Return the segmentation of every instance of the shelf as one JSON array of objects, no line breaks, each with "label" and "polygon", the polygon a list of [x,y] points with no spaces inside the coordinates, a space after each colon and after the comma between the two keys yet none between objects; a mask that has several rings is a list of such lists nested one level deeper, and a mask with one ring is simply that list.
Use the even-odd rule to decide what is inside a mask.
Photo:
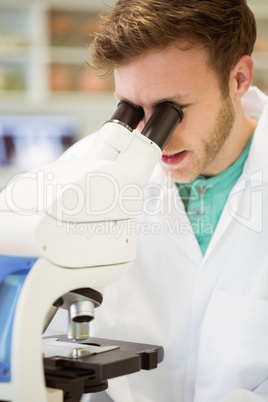
[{"label": "shelf", "polygon": [[19,44],[30,43],[32,39],[31,38],[31,29],[32,23],[31,19],[32,15],[32,8],[22,7],[19,6],[15,9],[6,5],[1,7],[1,12],[0,19],[1,23],[0,32],[0,43],[2,44],[7,41],[9,44],[13,43],[14,45]]},{"label": "shelf", "polygon": [[0,121],[2,116],[12,114],[17,115],[21,114],[30,115],[64,115],[77,116],[81,122],[79,133],[77,135],[77,140],[99,129],[105,121],[109,119],[114,111],[117,103],[112,93],[106,94],[99,94],[93,95],[76,93],[65,95],[67,94],[58,94],[51,96],[49,96],[43,100],[36,101],[29,96],[27,102],[22,99],[26,99],[18,93],[12,95],[0,97],[1,108],[0,109]]},{"label": "shelf", "polygon": [[266,70],[268,73],[268,53],[260,53],[254,52],[253,57],[255,65],[257,69]]},{"label": "shelf", "polygon": [[89,59],[89,53],[88,46],[83,47],[51,47],[47,48],[48,60],[49,62],[58,63],[78,64],[80,65],[85,63],[85,61]]},{"label": "shelf", "polygon": [[31,169],[51,162],[58,158],[68,147],[74,143],[76,134],[79,128],[80,120],[76,117],[65,115],[12,115],[2,116],[1,120],[0,135],[0,155],[1,173],[0,188],[6,185],[8,180],[14,176]]},{"label": "shelf", "polygon": [[267,20],[268,18],[268,8],[267,1],[258,3],[254,2],[250,1],[252,2],[248,2],[248,4],[252,10],[257,20]]},{"label": "shelf", "polygon": [[[59,94],[59,95],[47,98],[44,102],[37,103],[33,101],[22,102],[20,96],[14,96],[6,97],[0,112],[0,119],[2,126],[8,115],[12,115],[12,121],[19,116],[29,117],[33,120],[40,119],[47,116],[58,118],[60,115],[64,118],[73,119],[77,122],[77,131],[74,140],[76,141],[100,129],[104,122],[108,120],[112,115],[115,109],[117,103],[112,94],[97,95],[95,96],[76,94],[68,94],[68,96]],[[20,166],[8,165],[7,166],[0,166],[0,190],[3,189],[11,177],[27,169]],[[56,154],[52,154],[54,160]],[[36,166],[27,166],[29,168]],[[0,139],[1,140],[1,132]]]},{"label": "shelf", "polygon": [[45,99],[49,93],[62,92],[66,93],[76,91],[96,93],[113,91],[112,79],[101,80],[86,67],[86,61],[90,58],[89,51],[90,35],[97,29],[96,20],[98,14],[105,5],[100,1],[91,1],[89,6],[87,1],[79,1],[75,3],[68,1],[63,2],[59,1],[22,1],[18,4],[13,0],[8,5],[0,6],[0,42],[1,46],[0,55],[1,66],[0,71],[0,93],[21,91],[25,95],[25,99],[32,98],[36,101]]},{"label": "shelf", "polygon": [[75,10],[79,9],[86,10],[100,11],[104,9],[107,5],[109,7],[115,4],[116,0],[77,0],[74,2],[71,0],[38,0],[38,3],[34,0],[8,0],[8,7],[17,9],[24,7],[31,7],[37,3],[37,5],[42,7],[49,8],[55,8]]},{"label": "shelf", "polygon": [[[75,139],[79,139],[99,129],[106,120],[110,118],[116,106],[116,102],[113,95],[113,77],[104,80],[99,78],[87,67],[85,62],[90,59],[89,48],[92,33],[97,29],[95,20],[97,16],[103,9],[114,5],[116,0],[37,0],[10,0],[4,4],[0,4],[0,117],[6,115],[25,115],[30,116],[55,115],[72,116],[79,119],[80,125]],[[258,28],[258,37],[253,57],[255,64],[255,70],[253,84],[268,93],[268,5],[267,0],[249,0],[249,4],[256,16]],[[14,171],[14,167],[10,166],[3,169],[0,165],[0,188]]]}]

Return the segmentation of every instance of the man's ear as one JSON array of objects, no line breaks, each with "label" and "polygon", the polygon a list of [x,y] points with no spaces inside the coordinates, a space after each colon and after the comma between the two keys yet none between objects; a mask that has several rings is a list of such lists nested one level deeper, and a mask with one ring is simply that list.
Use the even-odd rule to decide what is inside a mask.
[{"label": "man's ear", "polygon": [[245,55],[237,62],[231,73],[231,87],[234,92],[234,100],[239,101],[245,94],[248,90],[252,82],[253,76],[254,67],[254,63],[251,57],[247,55]]}]

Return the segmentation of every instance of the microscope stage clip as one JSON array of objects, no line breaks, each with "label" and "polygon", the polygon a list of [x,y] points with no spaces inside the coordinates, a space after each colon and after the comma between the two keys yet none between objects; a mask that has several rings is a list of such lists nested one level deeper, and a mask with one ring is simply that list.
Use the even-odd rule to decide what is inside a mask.
[{"label": "microscope stage clip", "polygon": [[121,346],[107,346],[87,345],[80,343],[76,343],[60,341],[56,338],[44,338],[42,344],[43,354],[43,358],[47,358],[59,356],[62,357],[69,357],[77,359],[113,350],[117,349]]}]

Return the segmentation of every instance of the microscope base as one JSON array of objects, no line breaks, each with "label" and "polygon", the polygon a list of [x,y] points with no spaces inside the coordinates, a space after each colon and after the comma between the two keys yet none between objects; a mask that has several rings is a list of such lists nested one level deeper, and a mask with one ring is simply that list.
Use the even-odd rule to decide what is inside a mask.
[{"label": "microscope base", "polygon": [[[79,402],[83,393],[91,393],[105,390],[108,386],[108,379],[137,372],[143,369],[148,370],[154,369],[164,359],[164,352],[161,346],[152,345],[110,340],[99,338],[90,338],[77,344],[73,341],[68,339],[64,334],[51,339],[53,346],[58,342],[60,347],[66,345],[66,349],[68,353],[63,352],[63,356],[58,354],[49,353],[43,358],[46,383],[46,387],[64,390],[64,401],[69,401]],[[87,355],[87,347],[95,347],[96,351]],[[45,342],[49,343],[50,338],[43,338]],[[74,348],[71,354],[69,353],[72,348]]]}]

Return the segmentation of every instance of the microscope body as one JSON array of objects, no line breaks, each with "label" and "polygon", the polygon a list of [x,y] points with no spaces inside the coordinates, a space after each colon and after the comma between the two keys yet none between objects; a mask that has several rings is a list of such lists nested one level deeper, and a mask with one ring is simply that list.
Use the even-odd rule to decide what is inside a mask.
[{"label": "microscope body", "polygon": [[[25,174],[12,181],[0,197],[0,254],[6,258],[22,259],[31,268],[24,278],[16,303],[12,325],[10,364],[6,370],[8,380],[0,382],[0,400],[16,402],[63,402],[63,390],[46,387],[43,364],[42,334],[59,307],[69,310],[68,338],[75,340],[85,339],[89,336],[88,324],[94,315],[94,307],[101,305],[103,288],[114,282],[135,258],[137,243],[135,225],[135,217],[142,209],[142,188],[147,182],[156,164],[161,157],[161,148],[152,140],[131,127],[132,123],[122,121],[119,110],[120,120],[115,116],[101,128],[89,151],[83,158],[76,160],[60,160]],[[178,112],[171,112],[176,114],[173,129],[178,123]],[[0,287],[0,298],[5,278]],[[1,348],[1,336],[7,335],[0,332],[0,344]]]}]

